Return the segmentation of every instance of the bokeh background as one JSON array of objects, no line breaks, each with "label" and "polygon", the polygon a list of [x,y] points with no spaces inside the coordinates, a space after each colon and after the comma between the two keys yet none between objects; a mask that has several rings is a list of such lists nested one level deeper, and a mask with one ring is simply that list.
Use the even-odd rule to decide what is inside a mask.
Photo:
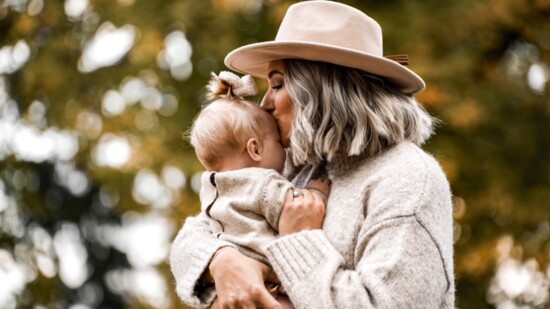
[{"label": "bokeh background", "polygon": [[[186,217],[198,211],[198,178],[202,170],[189,144],[182,139],[204,99],[204,87],[211,71],[224,70],[223,59],[230,50],[247,43],[272,40],[287,7],[295,1],[277,0],[0,0],[0,308],[185,308],[176,297],[167,259],[171,242]],[[465,0],[457,1],[359,0],[342,2],[354,5],[381,22],[385,38],[385,54],[409,54],[412,69],[424,77],[429,87],[417,97],[443,123],[425,148],[437,157],[451,182],[454,196],[454,232],[458,308],[550,308],[550,104],[548,82],[550,74],[550,0]],[[259,81],[262,92],[266,83]]]}]

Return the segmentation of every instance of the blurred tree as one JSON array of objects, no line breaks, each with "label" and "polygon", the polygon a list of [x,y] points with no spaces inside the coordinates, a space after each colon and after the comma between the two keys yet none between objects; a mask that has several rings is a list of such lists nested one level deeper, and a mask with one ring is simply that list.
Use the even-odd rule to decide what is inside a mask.
[{"label": "blurred tree", "polygon": [[[245,44],[272,39],[291,0],[212,0],[208,1],[80,0],[5,0],[0,3],[0,288],[0,308],[177,308],[182,306],[177,298],[166,260],[170,243],[185,217],[198,211],[197,176],[201,168],[188,144],[182,138],[203,100],[203,88],[211,73],[224,69],[223,58],[230,50]],[[550,220],[547,209],[550,196],[550,137],[547,133],[550,116],[550,101],[547,94],[550,54],[550,0],[419,1],[348,1],[340,1],[358,7],[381,23],[384,30],[386,54],[410,53],[411,68],[425,78],[429,88],[417,97],[443,123],[426,147],[442,164],[452,184],[455,200],[455,228],[457,289],[457,306],[462,308],[519,307],[543,308],[549,305]]]}]

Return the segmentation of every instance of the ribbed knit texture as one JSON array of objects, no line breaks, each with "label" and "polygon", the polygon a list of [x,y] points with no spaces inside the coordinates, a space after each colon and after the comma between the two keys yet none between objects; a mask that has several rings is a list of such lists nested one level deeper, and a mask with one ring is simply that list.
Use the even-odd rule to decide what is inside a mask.
[{"label": "ribbed knit texture", "polygon": [[[322,230],[309,230],[279,238],[266,246],[266,255],[296,308],[454,308],[454,286],[452,232],[452,208],[450,187],[439,165],[433,158],[411,143],[402,143],[375,157],[360,157],[340,158],[326,167],[332,186]],[[195,252],[200,246],[191,244],[193,239],[212,240],[213,236],[191,231],[189,235],[176,238],[172,253],[172,263],[183,263],[190,259],[202,259],[207,256]],[[289,171],[297,177],[292,181],[299,186],[305,184],[318,170],[303,166],[299,171]],[[184,288],[195,285],[180,283],[194,277],[182,272],[174,272],[180,296],[191,294],[192,290]],[[207,265],[209,259],[196,264]],[[200,299],[206,303],[208,299],[201,295]],[[211,248],[219,246],[216,242]]]}]

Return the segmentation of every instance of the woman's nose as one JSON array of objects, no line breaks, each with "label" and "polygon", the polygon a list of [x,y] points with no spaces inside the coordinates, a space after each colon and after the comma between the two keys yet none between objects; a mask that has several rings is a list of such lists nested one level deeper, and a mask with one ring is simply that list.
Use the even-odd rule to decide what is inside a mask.
[{"label": "woman's nose", "polygon": [[265,110],[269,112],[272,110],[273,110],[273,101],[270,94],[270,91],[268,91],[264,96],[260,104],[260,107]]}]

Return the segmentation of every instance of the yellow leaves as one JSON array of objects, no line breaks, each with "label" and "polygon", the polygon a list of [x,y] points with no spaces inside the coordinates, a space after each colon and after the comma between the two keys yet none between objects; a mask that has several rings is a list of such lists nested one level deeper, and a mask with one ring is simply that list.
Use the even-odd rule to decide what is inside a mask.
[{"label": "yellow leaves", "polygon": [[438,106],[444,104],[448,99],[448,94],[441,89],[437,87],[433,86],[429,86],[422,92],[418,95],[415,97],[419,100],[418,101],[428,106]]},{"label": "yellow leaves", "polygon": [[243,11],[247,13],[254,13],[259,10],[261,6],[261,2],[253,0],[212,0],[212,5],[216,10],[223,11],[236,12]]},{"label": "yellow leaves", "polygon": [[466,212],[467,208],[466,201],[461,197],[456,196],[453,200],[453,217],[455,220],[459,220],[463,218]]},{"label": "yellow leaves", "polygon": [[449,181],[449,182],[453,183],[454,181],[458,179],[459,171],[460,169],[458,163],[456,162],[457,161],[438,158],[438,160],[444,171]]},{"label": "yellow leaves", "polygon": [[522,11],[526,6],[525,4],[522,5],[520,1],[510,0],[505,1],[499,0],[492,0],[489,5],[489,12],[493,12],[496,19],[506,24],[510,24],[514,22],[515,18],[517,15],[518,11]]},{"label": "yellow leaves", "polygon": [[534,6],[539,10],[550,10],[550,0],[535,0]]},{"label": "yellow leaves", "polygon": [[272,20],[276,23],[281,21],[286,13],[286,10],[287,12],[289,6],[293,4],[294,3],[284,2],[283,4],[277,5],[272,6],[269,11],[271,20]]},{"label": "yellow leaves", "polygon": [[446,120],[452,126],[459,129],[465,129],[473,127],[477,125],[482,122],[485,116],[485,112],[478,102],[473,99],[468,99],[464,101],[459,103],[456,106],[448,108]]},{"label": "yellow leaves", "polygon": [[132,51],[129,57],[130,61],[135,64],[140,64],[149,62],[155,59],[158,54],[164,47],[164,38],[160,32],[156,31],[149,31],[144,33],[142,38],[137,42]]},{"label": "yellow leaves", "polygon": [[[469,17],[474,25],[483,27],[493,25],[497,23],[508,25],[518,24],[519,21],[518,16],[522,15],[529,10],[529,5],[526,1],[506,0],[492,0],[482,3],[478,3],[471,11]],[[545,0],[540,0],[543,1],[549,1]]]},{"label": "yellow leaves", "polygon": [[469,276],[476,277],[483,276],[493,269],[497,257],[495,253],[496,242],[493,238],[488,241],[481,243],[467,252],[463,252],[460,259],[457,259],[456,272],[462,276]]},{"label": "yellow leaves", "polygon": [[240,1],[230,0],[212,0],[212,5],[215,10],[220,11],[235,11],[236,9],[235,3],[237,3]]},{"label": "yellow leaves", "polygon": [[25,14],[21,14],[15,26],[15,30],[23,36],[27,36],[32,34],[34,32],[38,25],[38,21],[37,19]]},{"label": "yellow leaves", "polygon": [[117,3],[122,6],[132,6],[135,2],[135,0],[117,0]]}]

